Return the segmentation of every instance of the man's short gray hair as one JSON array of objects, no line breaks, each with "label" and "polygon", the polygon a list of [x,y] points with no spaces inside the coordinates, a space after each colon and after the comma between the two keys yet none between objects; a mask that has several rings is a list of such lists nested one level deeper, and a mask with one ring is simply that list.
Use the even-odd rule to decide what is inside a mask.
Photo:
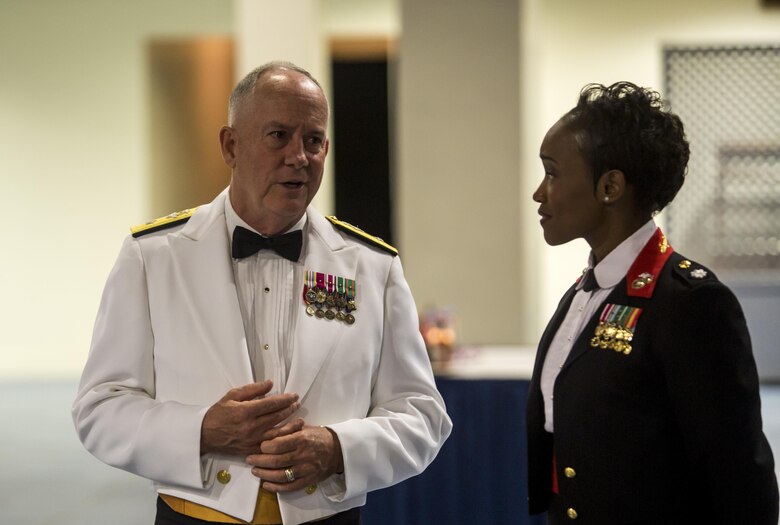
[{"label": "man's short gray hair", "polygon": [[228,121],[231,126],[234,122],[238,108],[248,94],[252,93],[259,79],[269,72],[280,70],[291,70],[302,74],[311,80],[324,92],[319,82],[306,70],[290,62],[284,61],[271,61],[256,68],[249,73],[236,85],[229,98],[228,115]]}]

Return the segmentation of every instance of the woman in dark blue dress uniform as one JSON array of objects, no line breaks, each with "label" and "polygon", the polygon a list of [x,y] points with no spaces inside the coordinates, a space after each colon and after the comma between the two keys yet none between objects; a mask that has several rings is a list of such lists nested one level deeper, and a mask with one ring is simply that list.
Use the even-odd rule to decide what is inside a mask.
[{"label": "woman in dark blue dress uniform", "polygon": [[677,253],[652,218],[672,200],[684,182],[689,152],[681,120],[667,109],[656,92],[624,82],[610,86],[586,85],[576,105],[549,130],[539,150],[546,175],[533,196],[538,205],[545,242],[556,246],[582,237],[592,247],[587,269],[565,294],[541,338],[529,394],[527,416],[529,452],[529,506],[532,514],[548,511],[549,523],[582,523],[603,525],[696,523],[777,525],[778,495],[772,452],[762,430],[758,378],[745,319],[736,297],[709,269]]}]

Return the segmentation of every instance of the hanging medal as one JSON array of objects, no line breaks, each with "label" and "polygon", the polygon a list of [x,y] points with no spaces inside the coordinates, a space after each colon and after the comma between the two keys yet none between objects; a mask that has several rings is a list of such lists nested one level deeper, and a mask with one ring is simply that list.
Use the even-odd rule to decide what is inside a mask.
[{"label": "hanging medal", "polygon": [[590,346],[605,349],[611,349],[625,355],[631,354],[632,348],[632,343],[635,327],[643,309],[623,305],[607,304],[601,314],[593,337],[590,342]]},{"label": "hanging medal", "polygon": [[355,318],[352,314],[356,309],[356,282],[344,277],[305,269],[302,296],[306,309],[306,313],[319,319],[337,320],[349,324],[355,323]]},{"label": "hanging medal", "polygon": [[305,280],[303,294],[304,302],[306,305],[306,313],[311,316],[316,314],[314,305],[316,301],[317,296],[315,288],[316,287],[315,272],[307,270],[305,273]]},{"label": "hanging medal", "polygon": [[336,302],[337,311],[336,315],[336,319],[342,322],[346,320],[346,314],[342,311],[346,306],[347,303],[345,295],[346,295],[345,278],[340,276],[337,279]]},{"label": "hanging medal", "polygon": [[335,291],[335,276],[328,274],[327,277],[327,292],[325,304],[326,307],[325,316],[328,320],[332,320],[337,316],[333,310],[336,304]]},{"label": "hanging medal", "polygon": [[355,322],[355,318],[352,312],[356,310],[356,284],[355,280],[347,279],[346,282],[346,313],[345,319],[346,323],[351,325]]},{"label": "hanging medal", "polygon": [[327,299],[327,294],[325,290],[325,273],[317,272],[315,277],[316,281],[316,295],[315,304],[316,308],[315,315],[317,318],[321,318],[325,317],[325,313],[323,310],[323,308]]}]

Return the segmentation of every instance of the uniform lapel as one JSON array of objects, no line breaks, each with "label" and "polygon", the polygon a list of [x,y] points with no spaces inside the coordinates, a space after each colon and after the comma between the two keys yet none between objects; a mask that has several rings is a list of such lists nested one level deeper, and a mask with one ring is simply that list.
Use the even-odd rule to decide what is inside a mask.
[{"label": "uniform lapel", "polygon": [[[300,304],[296,310],[296,323],[291,366],[285,391],[298,393],[302,400],[338,344],[347,327],[343,322],[310,316],[306,313],[301,290],[295,291],[295,300]],[[347,245],[342,237],[319,212],[310,207],[307,211],[308,216],[307,233],[301,272],[308,270],[354,279],[356,278],[358,259],[357,247]],[[359,299],[360,285],[358,281],[357,295]],[[349,329],[359,328],[354,325]]]},{"label": "uniform lapel", "polygon": [[176,285],[187,298],[187,303],[180,306],[189,309],[193,324],[190,328],[195,334],[199,342],[198,347],[215,354],[215,361],[220,363],[229,383],[235,387],[253,382],[252,373],[233,272],[223,206],[227,195],[226,189],[210,204],[200,207],[177,236],[171,239],[173,266],[173,273],[179,281]]},{"label": "uniform lapel", "polygon": [[529,428],[535,428],[542,429],[544,422],[544,407],[541,389],[541,376],[545,359],[551,343],[554,336],[558,330],[566,315],[576,292],[576,285],[572,285],[562,298],[555,312],[549,322],[541,338],[539,343],[529,390],[527,405],[527,415],[529,421],[537,421],[539,425],[530,425]]}]

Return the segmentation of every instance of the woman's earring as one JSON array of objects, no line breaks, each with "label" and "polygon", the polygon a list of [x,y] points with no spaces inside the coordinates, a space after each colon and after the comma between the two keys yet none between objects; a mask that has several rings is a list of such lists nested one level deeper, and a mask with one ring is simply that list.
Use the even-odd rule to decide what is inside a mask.
[{"label": "woman's earring", "polygon": [[604,197],[604,202],[608,202],[609,201],[609,197],[607,196]]}]

